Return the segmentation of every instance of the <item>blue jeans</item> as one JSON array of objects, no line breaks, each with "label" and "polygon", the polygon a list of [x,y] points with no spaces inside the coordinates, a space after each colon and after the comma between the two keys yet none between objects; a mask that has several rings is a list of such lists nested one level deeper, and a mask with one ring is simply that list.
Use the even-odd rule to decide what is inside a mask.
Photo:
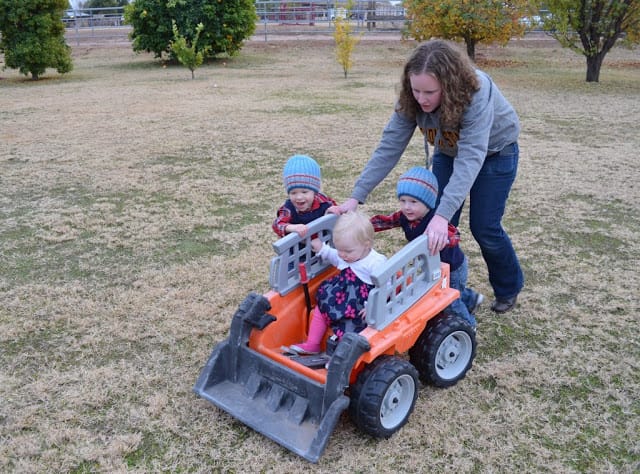
[{"label": "blue jeans", "polygon": [[[488,269],[489,279],[496,298],[508,298],[518,295],[524,284],[524,276],[510,239],[501,223],[509,193],[516,176],[519,156],[518,143],[512,143],[496,154],[487,157],[470,191],[469,224],[471,232],[479,246]],[[454,158],[434,152],[432,169],[438,181],[440,191],[438,201],[453,171]],[[458,227],[462,205],[449,222]]]},{"label": "blue jeans", "polygon": [[451,303],[444,311],[448,314],[453,314],[462,318],[471,324],[474,329],[477,325],[474,315],[469,312],[469,308],[473,307],[475,303],[477,294],[474,290],[466,287],[468,272],[468,259],[465,257],[462,264],[454,271],[450,271],[450,287],[460,291],[460,298]]}]

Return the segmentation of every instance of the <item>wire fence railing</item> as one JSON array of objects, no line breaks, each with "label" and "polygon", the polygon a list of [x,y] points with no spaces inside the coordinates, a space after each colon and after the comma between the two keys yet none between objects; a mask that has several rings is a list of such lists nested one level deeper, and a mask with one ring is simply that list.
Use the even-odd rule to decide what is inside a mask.
[{"label": "wire fence railing", "polygon": [[[357,2],[352,10],[341,7],[336,8],[330,3],[321,8],[314,4],[289,3],[276,1],[256,1],[257,18],[254,39],[262,39],[266,41],[285,35],[334,35],[336,19],[350,22],[353,33],[370,35],[393,32],[399,34],[406,24],[404,9],[381,2]],[[66,11],[63,20],[66,26],[66,35],[68,44],[78,46],[85,44],[120,43],[129,42],[130,25],[124,24],[124,8],[120,7],[106,8],[74,9]],[[377,6],[373,9],[365,8],[368,4]]]}]

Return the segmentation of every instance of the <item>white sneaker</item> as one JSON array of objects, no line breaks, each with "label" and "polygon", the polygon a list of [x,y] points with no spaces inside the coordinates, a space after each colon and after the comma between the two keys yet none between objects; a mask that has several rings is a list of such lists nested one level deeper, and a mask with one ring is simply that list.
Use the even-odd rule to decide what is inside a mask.
[{"label": "white sneaker", "polygon": [[476,297],[472,307],[469,309],[469,313],[474,314],[475,314],[478,309],[482,304],[484,300],[484,296],[480,293],[476,293]]}]

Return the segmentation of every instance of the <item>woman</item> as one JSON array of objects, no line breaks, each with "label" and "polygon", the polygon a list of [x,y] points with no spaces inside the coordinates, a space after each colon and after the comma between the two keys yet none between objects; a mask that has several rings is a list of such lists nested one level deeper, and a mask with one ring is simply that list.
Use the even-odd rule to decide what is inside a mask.
[{"label": "woman", "polygon": [[[487,74],[475,68],[467,56],[451,43],[440,40],[433,40],[422,44],[416,48],[405,65],[401,80],[401,89],[395,109],[383,132],[381,140],[355,184],[350,198],[329,212],[342,212],[355,209],[386,176],[397,163],[418,126],[424,136],[428,167],[432,162],[432,169],[438,180],[439,190],[436,212],[425,232],[428,237],[431,254],[443,249],[447,242],[449,223],[458,226],[461,208],[466,197],[470,197],[470,229],[480,248],[487,267],[495,298],[491,308],[498,313],[509,311],[516,305],[517,297],[524,284],[524,276],[510,239],[501,224],[509,192],[516,176],[519,153],[517,141],[520,129],[516,112]],[[433,147],[433,159],[429,161],[429,144]]]}]

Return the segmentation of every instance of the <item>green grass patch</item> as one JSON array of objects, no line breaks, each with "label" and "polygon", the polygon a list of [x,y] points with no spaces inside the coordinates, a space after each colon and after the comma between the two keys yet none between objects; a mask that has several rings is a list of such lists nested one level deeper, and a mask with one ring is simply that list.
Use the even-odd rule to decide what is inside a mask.
[{"label": "green grass patch", "polygon": [[133,469],[154,470],[154,465],[153,460],[161,456],[165,449],[157,436],[150,432],[144,432],[142,435],[142,440],[135,450],[125,455],[124,460],[129,469]]}]

